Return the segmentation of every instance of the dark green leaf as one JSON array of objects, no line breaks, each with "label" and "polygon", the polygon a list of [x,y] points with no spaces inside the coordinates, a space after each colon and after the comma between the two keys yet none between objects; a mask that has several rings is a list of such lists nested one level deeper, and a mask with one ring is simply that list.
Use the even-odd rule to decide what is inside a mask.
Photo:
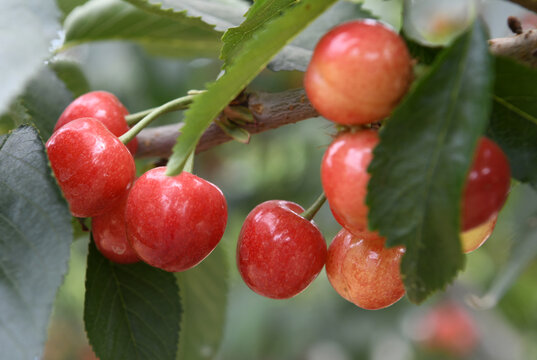
[{"label": "dark green leaf", "polygon": [[216,354],[222,339],[226,316],[229,285],[229,268],[225,250],[221,243],[203,262],[187,272],[176,273],[177,280],[181,290],[181,301],[184,311],[181,327],[188,330],[181,332],[177,360],[184,360],[213,359]]},{"label": "dark green leaf", "polygon": [[374,151],[374,156],[369,169],[372,175],[369,184],[367,202],[370,209],[369,217],[371,229],[378,229],[390,246],[398,244],[406,246],[406,253],[402,262],[402,274],[409,299],[414,302],[421,302],[432,292],[443,287],[455,277],[464,264],[459,238],[462,191],[477,142],[486,127],[491,102],[490,95],[492,88],[492,63],[488,50],[485,33],[480,23],[476,22],[474,26],[441,54],[428,73],[419,82],[387,121],[380,134],[381,141]]},{"label": "dark green leaf", "polygon": [[72,237],[71,217],[66,203],[57,187],[47,160],[44,146],[35,129],[29,126],[22,126],[11,133],[0,137],[0,327],[0,347],[3,359],[20,360],[36,359],[40,357],[47,332],[47,327],[55,295],[66,271]]},{"label": "dark green leaf", "polygon": [[333,27],[343,22],[363,18],[373,18],[374,16],[369,12],[363,9],[358,5],[343,1],[338,1],[331,7],[322,14],[294,39],[292,43],[283,48],[269,64],[269,68],[274,71],[289,71],[294,70],[305,71],[312,55],[314,48],[321,37]]},{"label": "dark green leaf", "polygon": [[55,72],[57,77],[62,80],[67,88],[72,94],[75,98],[90,91],[90,87],[85,75],[82,70],[79,64],[73,61],[65,60],[57,60],[49,63],[49,67]]},{"label": "dark green leaf", "polygon": [[113,263],[102,256],[92,241],[89,250],[86,277],[86,290],[84,316],[85,325],[90,343],[100,360],[156,360],[175,359],[179,335],[179,326],[181,318],[181,309],[178,288],[173,274],[149,266],[144,263],[121,265]]},{"label": "dark green leaf", "polygon": [[537,187],[537,69],[532,69],[505,58],[497,58],[496,65],[496,78],[494,90],[494,102],[488,134],[504,151],[509,158],[513,177],[521,181],[530,183],[533,187]]},{"label": "dark green leaf", "polygon": [[224,31],[231,27],[237,26],[244,20],[243,16],[248,9],[248,2],[243,0],[126,0],[131,3],[145,10],[159,15],[170,16],[175,16],[175,14],[185,12],[189,17],[198,18],[205,23],[214,26],[217,31]]},{"label": "dark green leaf", "polygon": [[282,15],[273,19],[260,28],[243,46],[240,53],[219,79],[208,87],[208,91],[197,96],[190,108],[185,115],[185,125],[182,129],[182,133],[173,149],[173,153],[169,160],[167,173],[170,175],[180,173],[189,155],[194,149],[203,132],[223,109],[243,90],[266,65],[275,54],[312,21],[329,7],[336,0],[305,0],[292,7],[287,9]]},{"label": "dark green leaf", "polygon": [[414,40],[403,35],[409,51],[412,57],[418,61],[418,63],[427,65],[431,64],[442,51],[442,47],[432,47],[423,45],[419,43]]},{"label": "dark green leaf", "polygon": [[197,18],[188,17],[185,13],[176,13],[172,15],[158,15],[119,0],[93,0],[77,8],[65,19],[65,39],[64,48],[89,41],[120,40],[133,41],[158,54],[188,57],[197,56],[217,56],[221,46],[221,33],[217,31]]},{"label": "dark green leaf", "polygon": [[44,60],[50,53],[51,41],[57,37],[60,29],[58,19],[60,15],[54,0],[1,0],[0,5],[0,21],[1,25],[0,48],[0,74],[2,74],[2,84],[0,88],[0,113],[4,113],[15,97],[42,64]]},{"label": "dark green leaf", "polygon": [[58,6],[62,12],[64,17],[68,15],[72,10],[78,6],[82,5],[88,1],[89,0],[56,0],[56,2]]},{"label": "dark green leaf", "polygon": [[28,83],[23,93],[12,104],[9,111],[3,115],[4,121],[10,121],[14,126],[24,124],[34,124],[39,131],[41,136],[46,140],[50,137],[57,120],[65,108],[73,99],[71,92],[66,88],[64,83],[58,79],[55,73],[47,67],[43,67],[39,73]]}]

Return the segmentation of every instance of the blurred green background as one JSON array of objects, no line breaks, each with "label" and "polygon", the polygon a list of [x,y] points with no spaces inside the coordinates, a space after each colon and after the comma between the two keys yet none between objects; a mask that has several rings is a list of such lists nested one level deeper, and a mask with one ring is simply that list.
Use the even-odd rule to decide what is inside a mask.
[{"label": "blurred green background", "polygon": [[[216,359],[229,360],[274,359],[333,360],[368,359],[372,360],[451,359],[524,360],[537,358],[537,262],[532,260],[537,250],[537,197],[534,191],[526,186],[514,184],[511,196],[500,216],[496,231],[483,247],[468,255],[466,268],[452,286],[430,298],[420,306],[410,304],[405,298],[386,310],[364,311],[340,297],[331,287],[323,271],[310,287],[293,299],[276,301],[264,298],[250,291],[242,281],[235,266],[235,247],[242,222],[250,210],[263,201],[274,199],[292,200],[306,207],[312,203],[321,191],[319,172],[321,157],[336,130],[329,122],[320,118],[305,121],[253,136],[249,145],[232,142],[216,147],[196,157],[194,172],[221,187],[228,201],[229,215],[227,230],[219,246],[226,250],[230,267],[230,289],[224,336]],[[155,106],[185,94],[189,89],[202,89],[219,74],[221,63],[213,59],[182,60],[152,57],[135,45],[111,42],[79,46],[69,50],[64,55],[79,62],[92,90],[105,90],[115,93],[132,113]],[[69,272],[56,300],[44,356],[44,360],[95,359],[85,337],[83,322],[84,282],[88,236],[74,223],[78,235],[72,246]],[[453,325],[455,335],[447,335],[447,345],[430,343],[436,329],[424,326],[437,307],[447,302],[458,305],[470,326]],[[302,72],[264,72],[249,86],[252,91],[276,92],[302,86]],[[340,228],[325,205],[315,219],[329,244]],[[505,11],[500,7],[493,10],[486,8],[493,36],[506,35]],[[153,126],[182,120],[182,113],[171,113],[158,120]],[[138,170],[147,169],[160,159],[137,160]],[[465,339],[474,336],[476,340],[463,351],[452,352]],[[0,120],[0,132],[6,131],[13,126]],[[490,291],[492,297],[481,301],[474,298]]]}]

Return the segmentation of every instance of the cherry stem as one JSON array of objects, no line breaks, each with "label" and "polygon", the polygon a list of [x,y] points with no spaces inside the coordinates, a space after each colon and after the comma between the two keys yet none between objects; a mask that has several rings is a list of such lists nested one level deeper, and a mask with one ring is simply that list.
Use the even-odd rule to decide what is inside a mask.
[{"label": "cherry stem", "polygon": [[179,98],[175,99],[164,104],[158,107],[144,111],[140,113],[133,114],[131,115],[143,114],[142,119],[137,122],[131,129],[121,136],[119,138],[120,141],[125,144],[134,139],[137,134],[143,129],[148,126],[151,122],[160,116],[166,113],[188,107],[192,102],[196,95],[192,94]]},{"label": "cherry stem", "polygon": [[326,197],[324,193],[324,191],[308,209],[301,214],[301,216],[310,221],[311,221],[316,214],[325,202],[326,201]]}]

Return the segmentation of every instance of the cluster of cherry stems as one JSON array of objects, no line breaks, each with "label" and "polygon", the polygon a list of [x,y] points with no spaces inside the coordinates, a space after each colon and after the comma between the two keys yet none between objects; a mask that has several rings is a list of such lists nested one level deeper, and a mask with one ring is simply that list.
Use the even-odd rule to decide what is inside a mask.
[{"label": "cluster of cherry stems", "polygon": [[[382,237],[368,229],[365,199],[369,177],[367,169],[379,140],[378,131],[369,126],[387,117],[407,91],[413,78],[411,58],[404,42],[397,34],[378,22],[366,20],[342,24],[328,32],[318,43],[304,79],[305,88],[312,105],[326,118],[344,127],[326,150],[321,167],[322,186],[335,219],[343,226],[328,248],[321,232],[311,219],[315,214],[290,201],[267,201],[254,208],[244,221],[237,244],[237,266],[246,284],[258,294],[277,299],[289,298],[301,292],[315,279],[325,265],[330,283],[342,297],[365,309],[378,309],[391,305],[405,294],[400,272],[400,262],[405,250],[402,246],[386,248]],[[227,224],[227,204],[219,188],[185,170],[177,176],[167,176],[165,167],[154,168],[135,180],[136,171],[133,156],[137,147],[136,137],[125,146],[118,137],[130,131],[124,117],[129,113],[114,95],[100,91],[83,95],[70,104],[61,115],[46,146],[53,171],[75,217],[92,217],[92,232],[96,245],[103,255],[114,262],[126,264],[141,261],[170,272],[184,271],[200,263],[219,243]],[[487,239],[495,225],[497,214],[506,199],[510,177],[508,161],[498,146],[486,138],[481,138],[467,180],[462,201],[462,245],[464,252],[473,251]]]}]

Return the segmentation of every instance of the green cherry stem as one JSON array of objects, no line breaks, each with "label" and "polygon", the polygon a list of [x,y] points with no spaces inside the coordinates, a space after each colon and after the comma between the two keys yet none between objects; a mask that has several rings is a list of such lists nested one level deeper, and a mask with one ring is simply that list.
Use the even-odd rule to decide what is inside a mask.
[{"label": "green cherry stem", "polygon": [[325,202],[326,201],[326,197],[324,193],[324,191],[308,209],[301,214],[301,216],[310,221],[311,221],[316,214]]},{"label": "green cherry stem", "polygon": [[145,117],[154,111],[161,108],[163,106],[170,104],[166,109],[166,111],[159,114],[160,115],[170,112],[175,111],[187,109],[191,104],[194,97],[199,94],[205,92],[205,90],[188,90],[188,95],[171,101],[165,104],[158,107],[147,109],[136,113],[130,114],[125,116],[126,121],[129,126],[133,126],[139,122]]},{"label": "green cherry stem", "polygon": [[141,113],[146,113],[141,120],[138,121],[131,129],[121,136],[119,138],[121,142],[125,144],[132,140],[139,132],[147,126],[154,120],[158,117],[166,113],[187,107],[191,103],[193,99],[196,95],[188,95],[183,97],[175,99],[160,106],[156,108],[150,109]]},{"label": "green cherry stem", "polygon": [[194,155],[195,151],[192,151],[188,157],[183,169],[183,171],[191,173],[193,172],[194,159]]}]

